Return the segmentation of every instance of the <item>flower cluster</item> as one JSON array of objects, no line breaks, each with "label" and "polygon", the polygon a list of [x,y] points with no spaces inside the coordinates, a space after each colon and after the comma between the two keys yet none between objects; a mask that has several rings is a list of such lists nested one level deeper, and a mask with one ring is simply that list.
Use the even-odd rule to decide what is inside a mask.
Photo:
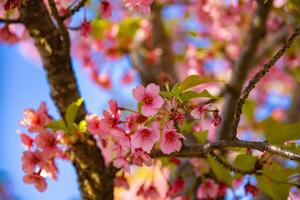
[{"label": "flower cluster", "polygon": [[45,177],[49,176],[53,179],[57,179],[58,168],[55,163],[55,158],[63,155],[62,150],[58,147],[58,143],[61,132],[52,132],[44,127],[51,122],[52,118],[48,115],[46,105],[43,101],[40,106],[37,110],[28,109],[24,111],[24,118],[20,122],[21,125],[27,128],[28,132],[32,134],[36,134],[35,138],[30,137],[29,135],[24,133],[20,133],[21,140],[24,145],[26,149],[23,153],[22,160],[22,168],[26,175],[23,177],[23,181],[28,184],[33,184],[37,190],[41,192],[45,190],[47,186],[46,182]]},{"label": "flower cluster", "polygon": [[115,101],[111,100],[109,101],[110,109],[103,112],[103,118],[93,114],[87,116],[86,120],[88,124],[88,131],[95,136],[101,149],[111,158],[106,157],[107,162],[112,161],[117,168],[122,168],[129,173],[129,165],[134,164],[138,166],[151,166],[153,162],[149,154],[156,144],[160,141],[160,147],[161,151],[167,154],[180,150],[182,146],[182,140],[184,137],[174,126],[174,121],[167,119],[166,116],[159,114],[159,110],[162,109],[164,102],[163,98],[159,95],[160,87],[152,83],[145,88],[142,86],[138,86],[133,89],[133,95],[136,100],[138,100],[141,106],[141,113],[133,111],[131,114],[127,116],[124,122],[121,121],[121,110],[128,110],[124,108],[120,108]]},{"label": "flower cluster", "polygon": [[[162,153],[169,154],[178,151],[182,148],[182,143],[186,138],[181,132],[181,126],[185,118],[185,112],[182,106],[187,106],[174,97],[169,98],[160,96],[160,87],[154,83],[150,83],[146,88],[140,85],[136,86],[133,90],[133,96],[138,102],[138,111],[128,109],[119,107],[116,101],[112,100],[109,101],[109,109],[103,111],[103,116],[101,117],[95,114],[89,114],[86,118],[88,131],[96,138],[98,145],[102,150],[107,164],[113,161],[114,167],[121,168],[125,171],[129,173],[131,164],[139,166],[151,166],[153,163],[150,154],[153,149],[161,150]],[[201,106],[194,109],[191,114],[197,119],[197,112],[201,112],[201,116],[206,112],[213,112],[214,117],[212,121],[215,126],[219,125],[220,117],[217,110],[211,111],[207,109],[200,110]],[[121,113],[125,111],[131,112],[126,117],[124,121],[121,120]]]}]

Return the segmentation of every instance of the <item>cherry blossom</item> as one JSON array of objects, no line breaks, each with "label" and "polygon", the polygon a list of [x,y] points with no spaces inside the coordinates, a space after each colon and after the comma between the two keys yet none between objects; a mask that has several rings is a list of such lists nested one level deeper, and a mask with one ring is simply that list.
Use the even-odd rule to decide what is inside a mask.
[{"label": "cherry blossom", "polygon": [[154,163],[153,162],[149,154],[145,152],[144,152],[142,148],[135,148],[135,149],[132,155],[133,163],[134,164],[138,166],[142,167],[144,163],[146,166],[150,166]]},{"label": "cherry blossom", "polygon": [[99,5],[99,15],[103,18],[108,18],[112,16],[112,7],[110,3],[108,1],[102,0]]},{"label": "cherry blossom", "polygon": [[42,153],[38,150],[37,151],[31,152],[32,151],[27,151],[23,152],[22,161],[23,162],[22,167],[23,171],[28,174],[35,172],[36,166],[41,164],[43,161],[43,157]]},{"label": "cherry blossom", "polygon": [[80,28],[80,33],[83,37],[87,37],[92,31],[92,27],[90,23],[90,22],[85,20],[85,21],[81,23]]},{"label": "cherry blossom", "polygon": [[130,172],[130,167],[129,163],[127,159],[123,157],[119,158],[118,158],[113,161],[113,165],[117,168],[122,168],[124,171],[129,172]]},{"label": "cherry blossom", "polygon": [[24,145],[27,151],[28,150],[29,150],[33,147],[34,139],[33,139],[28,135],[24,133],[20,133],[20,137],[22,142]]},{"label": "cherry blossom", "polygon": [[157,141],[158,141],[159,137],[159,132],[156,126],[154,125],[150,128],[142,127],[138,128],[136,132],[131,136],[131,141],[133,149],[134,148],[142,148],[144,151],[149,152]]},{"label": "cherry blossom", "polygon": [[180,132],[179,134],[175,128],[170,128],[170,124],[169,127],[163,129],[162,134],[162,140],[160,146],[163,153],[169,154],[173,152],[178,151],[181,149],[182,145],[182,143],[181,139],[185,139],[185,138]]},{"label": "cherry blossom", "polygon": [[164,102],[161,96],[159,95],[160,89],[158,85],[151,83],[145,88],[144,87],[140,85],[134,88],[133,91],[133,95],[136,100],[142,103],[143,103],[141,110],[143,115],[148,116],[154,115],[157,113],[158,109],[162,106]]},{"label": "cherry blossom", "polygon": [[153,0],[123,0],[124,6],[128,8],[132,9],[138,13],[143,14],[150,14],[151,10],[150,6],[153,2]]},{"label": "cherry blossom", "polygon": [[198,106],[191,111],[192,118],[193,117],[196,119],[200,119],[204,117],[204,114],[206,110],[204,105],[199,105],[201,106]]},{"label": "cherry blossom", "polygon": [[6,25],[1,28],[0,29],[0,43],[13,44],[14,44],[20,41],[20,39],[17,35],[10,31],[9,27],[10,26]]},{"label": "cherry blossom", "polygon": [[198,188],[197,193],[197,198],[200,199],[216,199],[216,198],[218,195],[219,186],[218,185],[213,179],[208,179],[210,178],[206,179],[202,182]]},{"label": "cherry blossom", "polygon": [[48,123],[52,121],[52,118],[48,115],[47,111],[46,104],[45,102],[42,102],[39,108],[35,111],[32,109],[26,109],[24,112],[24,117],[20,122],[21,125],[27,128],[28,128],[29,132],[33,133],[34,132],[38,132],[44,130],[44,126],[48,124]]},{"label": "cherry blossom", "polygon": [[45,190],[47,186],[47,184],[45,178],[36,173],[33,173],[31,174],[26,175],[23,177],[23,181],[28,184],[34,184],[35,188],[40,192],[46,191]]},{"label": "cherry blossom", "polygon": [[56,133],[52,133],[48,131],[41,131],[37,136],[35,140],[35,142],[38,148],[42,149],[44,156],[49,157],[49,158],[54,157],[59,150],[57,146],[58,139]]},{"label": "cherry blossom", "polygon": [[183,177],[178,177],[170,186],[166,194],[167,197],[173,198],[179,196],[179,193],[184,189],[185,183],[183,179],[181,178]]}]

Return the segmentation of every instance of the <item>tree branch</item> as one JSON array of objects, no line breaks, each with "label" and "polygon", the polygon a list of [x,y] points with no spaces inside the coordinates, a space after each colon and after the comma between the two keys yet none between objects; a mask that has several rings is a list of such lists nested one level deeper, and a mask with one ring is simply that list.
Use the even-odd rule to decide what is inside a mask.
[{"label": "tree branch", "polygon": [[234,147],[248,148],[257,150],[263,152],[268,152],[271,154],[277,155],[288,159],[293,160],[300,162],[300,155],[284,149],[278,146],[272,145],[266,142],[247,141],[233,140],[220,140],[222,141],[218,141],[211,143],[209,143],[202,145],[190,147],[183,147],[179,152],[175,152],[168,155],[165,154],[159,150],[156,150],[151,152],[151,157],[153,158],[166,157],[204,157],[208,154],[217,149],[231,148]]},{"label": "tree branch", "polygon": [[[71,63],[70,52],[64,43],[62,31],[57,28],[53,22],[48,10],[42,0],[22,0],[19,9],[21,19],[24,23],[34,41],[37,48],[42,58],[44,68],[47,73],[47,78],[50,86],[51,96],[55,103],[59,111],[62,118],[63,118],[67,108],[71,103],[80,98],[80,95],[73,69]],[[77,174],[82,196],[82,199],[89,200],[109,200],[113,199],[113,182],[116,170],[112,167],[106,167],[100,150],[97,146],[95,140],[90,136],[89,140],[81,141],[79,140],[74,144],[71,147],[70,157],[76,169]],[[84,104],[79,111],[76,121],[79,121],[85,117],[86,111]]]},{"label": "tree branch", "polygon": [[87,0],[81,0],[77,5],[72,8],[69,8],[67,12],[61,17],[62,21],[63,21],[75,14],[77,12],[83,7],[84,7],[87,2]]},{"label": "tree branch", "polygon": [[284,54],[290,47],[296,39],[300,34],[300,26],[295,29],[295,31],[286,42],[283,46],[272,58],[269,62],[265,64],[261,70],[256,73],[254,77],[250,80],[248,84],[244,89],[241,96],[238,101],[235,108],[235,115],[232,127],[232,131],[230,137],[231,139],[236,137],[237,129],[240,119],[242,113],[242,109],[246,99],[247,99],[250,93],[255,87],[256,85],[260,80],[270,69]]},{"label": "tree branch", "polygon": [[247,77],[247,74],[251,67],[254,60],[256,51],[258,47],[259,43],[263,38],[265,34],[266,28],[266,22],[267,18],[272,6],[272,0],[269,0],[266,4],[262,1],[257,1],[258,6],[254,15],[252,19],[251,26],[244,43],[243,42],[241,53],[235,65],[229,85],[230,90],[227,91],[225,97],[225,102],[223,108],[222,117],[222,121],[217,133],[218,139],[224,139],[228,138],[231,131],[232,122],[234,118],[234,109],[238,99],[239,99],[242,89],[244,83]]}]

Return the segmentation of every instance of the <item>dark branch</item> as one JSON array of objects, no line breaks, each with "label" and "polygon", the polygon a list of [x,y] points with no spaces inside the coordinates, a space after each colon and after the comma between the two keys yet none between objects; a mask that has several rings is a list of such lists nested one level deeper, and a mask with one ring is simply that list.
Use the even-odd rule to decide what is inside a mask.
[{"label": "dark branch", "polygon": [[[19,10],[22,21],[28,30],[41,56],[49,84],[51,96],[57,107],[62,118],[63,118],[67,108],[70,104],[80,98],[80,94],[74,72],[72,67],[69,48],[64,43],[63,31],[57,28],[51,17],[47,8],[43,0],[22,0]],[[96,142],[91,136],[88,139],[83,141],[79,140],[69,148],[71,148],[70,157],[76,170],[83,200],[88,200],[92,199],[107,200],[113,200],[113,190],[114,186],[113,182],[116,171],[114,167],[105,167],[104,159],[99,148],[97,147]],[[76,122],[84,119],[86,112],[85,106],[82,106],[79,110]],[[51,9],[56,12],[54,7]]]},{"label": "dark branch", "polygon": [[222,122],[218,130],[217,134],[219,139],[227,139],[231,131],[231,128],[234,117],[234,109],[239,98],[245,81],[247,77],[248,72],[253,65],[255,58],[255,54],[259,45],[260,41],[264,38],[266,30],[266,22],[267,18],[272,6],[272,0],[269,0],[266,4],[262,1],[257,1],[258,5],[252,20],[249,32],[246,37],[244,43],[240,44],[242,45],[241,53],[236,62],[233,71],[231,79],[228,85],[229,90],[225,93],[225,100],[222,113]]},{"label": "dark branch", "polygon": [[81,0],[77,5],[72,8],[69,8],[67,12],[61,17],[62,21],[63,21],[75,14],[77,12],[83,7],[84,7],[87,2],[87,0]]},{"label": "dark branch", "polygon": [[235,140],[220,140],[222,141],[218,141],[211,143],[209,143],[202,145],[191,147],[183,147],[181,151],[172,153],[172,154],[167,155],[160,151],[152,151],[151,153],[151,157],[155,158],[162,157],[204,157],[208,154],[217,149],[222,149],[226,148],[237,147],[253,149],[264,152],[268,152],[271,154],[277,155],[288,159],[298,161],[300,162],[300,155],[284,149],[278,146],[272,145],[266,142],[245,141]]},{"label": "dark branch", "polygon": [[22,23],[21,19],[6,19],[0,18],[0,23],[11,24],[18,24]]},{"label": "dark branch", "polygon": [[285,43],[281,49],[275,54],[269,62],[265,64],[261,70],[256,73],[254,77],[250,80],[248,84],[244,89],[240,98],[239,99],[235,108],[235,115],[232,127],[232,132],[230,136],[230,138],[234,138],[236,137],[237,129],[240,119],[242,113],[242,109],[246,99],[247,99],[250,93],[255,87],[256,85],[260,80],[270,69],[284,54],[290,47],[296,39],[300,34],[300,26],[298,27],[297,27],[295,31]]}]

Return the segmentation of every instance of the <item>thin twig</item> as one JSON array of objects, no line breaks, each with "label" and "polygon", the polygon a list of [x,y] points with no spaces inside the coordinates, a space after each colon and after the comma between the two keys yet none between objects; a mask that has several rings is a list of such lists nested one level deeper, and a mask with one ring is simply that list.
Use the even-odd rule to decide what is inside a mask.
[{"label": "thin twig", "polygon": [[255,88],[256,84],[260,81],[262,77],[264,77],[267,72],[269,72],[270,68],[279,60],[290,47],[296,39],[300,34],[300,26],[295,29],[295,31],[285,43],[281,49],[275,54],[269,62],[265,64],[261,70],[257,72],[253,78],[249,81],[247,86],[244,89],[236,105],[235,110],[235,115],[232,127],[232,131],[230,136],[230,140],[231,139],[235,138],[237,133],[237,129],[240,119],[242,113],[242,109],[246,99],[247,99],[251,91]]},{"label": "thin twig", "polygon": [[226,168],[229,169],[229,170],[239,174],[252,174],[256,173],[257,169],[254,168],[253,170],[249,170],[249,171],[242,170],[233,166],[225,161],[220,157],[217,155],[212,151],[211,153],[210,151],[210,154],[212,157],[214,159],[221,165]]},{"label": "thin twig", "polygon": [[233,147],[237,147],[254,149],[263,152],[268,152],[271,154],[277,155],[288,159],[293,160],[300,162],[300,155],[292,152],[292,151],[287,150],[278,146],[272,145],[266,142],[247,141],[233,140],[220,140],[222,141],[218,141],[211,143],[207,143],[207,144],[190,147],[183,147],[179,152],[175,152],[167,155],[162,152],[158,150],[155,150],[151,152],[151,157],[155,158],[162,157],[204,157],[216,149],[221,149]]},{"label": "thin twig", "polygon": [[0,18],[0,23],[11,24],[18,24],[23,22],[19,19],[6,19]]},{"label": "thin twig", "polygon": [[71,9],[72,8],[68,9],[68,11],[61,17],[62,21],[63,21],[75,14],[77,12],[83,7],[84,7],[87,2],[87,0],[81,0],[78,4]]}]

